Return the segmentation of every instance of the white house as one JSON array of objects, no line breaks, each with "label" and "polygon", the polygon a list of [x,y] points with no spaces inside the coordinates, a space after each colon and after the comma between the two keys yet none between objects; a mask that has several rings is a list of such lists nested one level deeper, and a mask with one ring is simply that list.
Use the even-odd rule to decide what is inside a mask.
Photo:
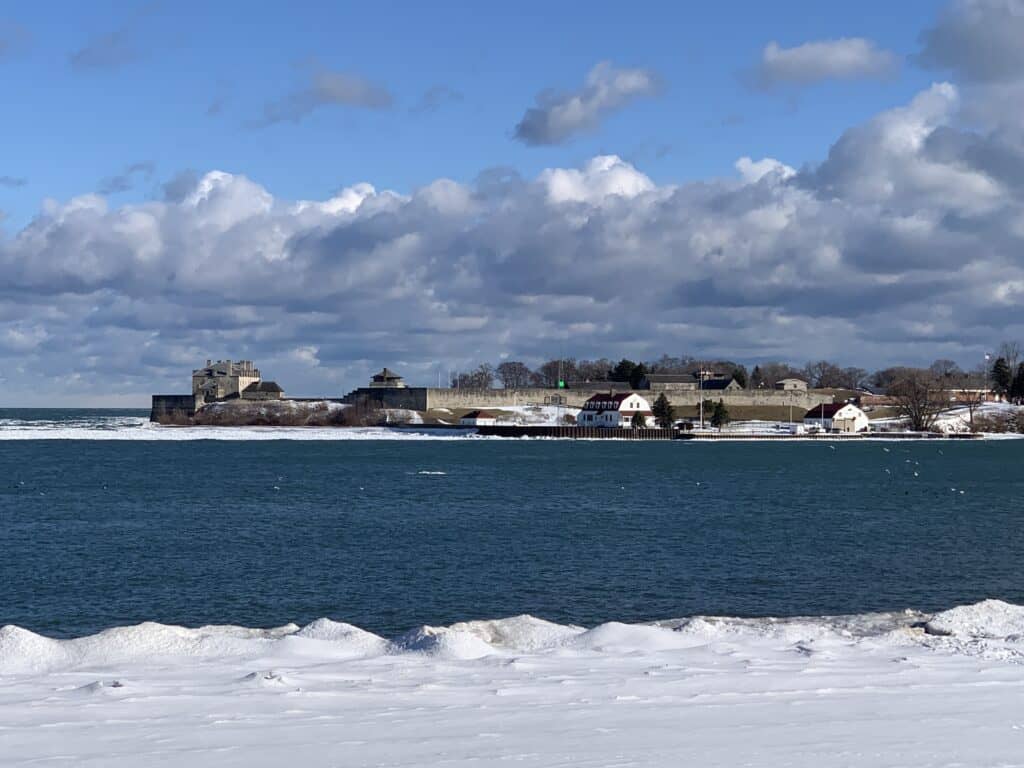
[{"label": "white house", "polygon": [[497,422],[497,418],[493,413],[483,410],[475,410],[469,412],[460,418],[460,426],[494,426]]},{"label": "white house", "polygon": [[866,414],[858,407],[850,403],[834,403],[815,406],[805,414],[803,423],[807,427],[812,429],[816,428],[824,431],[852,433],[867,431],[869,427],[869,420]]},{"label": "white house", "polygon": [[577,417],[577,426],[617,428],[631,426],[633,417],[638,414],[642,415],[651,427],[653,416],[650,405],[646,399],[634,393],[610,393],[594,395],[585,402]]}]

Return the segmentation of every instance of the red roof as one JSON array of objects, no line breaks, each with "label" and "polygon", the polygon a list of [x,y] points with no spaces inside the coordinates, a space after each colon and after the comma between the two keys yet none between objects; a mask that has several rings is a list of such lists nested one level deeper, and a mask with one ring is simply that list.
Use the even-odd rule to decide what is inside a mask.
[{"label": "red roof", "polygon": [[611,393],[594,395],[584,403],[583,408],[587,410],[609,410],[606,404],[613,403],[613,408],[617,410],[623,401],[632,396],[633,392],[625,393]]},{"label": "red roof", "polygon": [[828,404],[813,406],[805,415],[804,419],[831,419],[840,410],[848,405],[848,403],[826,403]]},{"label": "red roof", "polygon": [[[588,399],[583,405],[583,410],[602,412],[610,410],[615,411],[621,411],[623,402],[630,398],[637,393],[629,392],[622,393],[606,394],[604,393],[595,395]],[[649,406],[646,408],[642,408],[639,412],[646,413],[650,413]],[[633,412],[627,409],[625,413]]]}]

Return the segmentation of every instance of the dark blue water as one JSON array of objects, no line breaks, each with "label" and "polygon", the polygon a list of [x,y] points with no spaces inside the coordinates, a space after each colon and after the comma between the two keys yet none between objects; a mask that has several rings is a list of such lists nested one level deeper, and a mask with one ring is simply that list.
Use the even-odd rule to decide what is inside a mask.
[{"label": "dark blue water", "polygon": [[530,613],[561,622],[629,621],[696,614],[769,615],[842,613],[911,607],[932,610],[989,597],[1024,601],[1024,442],[852,443],[637,443],[549,441],[200,441],[0,440],[0,624],[12,623],[53,636],[77,635],[144,620],[190,625],[227,622],[261,627],[328,616],[390,635],[418,624]]}]

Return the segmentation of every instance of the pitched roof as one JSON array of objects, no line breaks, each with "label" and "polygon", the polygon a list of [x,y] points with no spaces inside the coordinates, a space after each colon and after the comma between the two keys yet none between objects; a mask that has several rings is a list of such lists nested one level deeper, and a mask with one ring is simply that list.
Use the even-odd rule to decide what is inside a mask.
[{"label": "pitched roof", "polygon": [[804,419],[832,419],[836,413],[851,404],[845,403],[828,403],[821,405],[817,405],[812,408],[805,414]]},{"label": "pitched roof", "polygon": [[727,378],[715,379],[705,379],[700,388],[706,391],[709,390],[725,390],[731,385],[734,380],[731,376]]},{"label": "pitched roof", "polygon": [[250,392],[254,393],[258,392],[277,393],[283,393],[284,390],[274,381],[260,381],[250,384],[245,388],[244,392]]},{"label": "pitched roof", "polygon": [[[583,405],[583,410],[593,411],[620,410],[624,401],[634,396],[637,393],[631,392],[624,393],[614,393],[610,394],[602,393],[594,395],[587,400]],[[646,411],[644,412],[649,412],[649,404]]]},{"label": "pitched roof", "polygon": [[374,374],[372,378],[376,380],[398,379],[402,378],[400,375],[389,369],[385,366],[380,373]]}]

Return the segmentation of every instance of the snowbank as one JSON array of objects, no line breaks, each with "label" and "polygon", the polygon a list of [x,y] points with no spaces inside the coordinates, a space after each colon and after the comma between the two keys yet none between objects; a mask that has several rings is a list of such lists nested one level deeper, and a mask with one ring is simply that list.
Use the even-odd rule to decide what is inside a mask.
[{"label": "snowbank", "polygon": [[830,617],[761,618],[695,617],[635,625],[612,622],[586,629],[524,616],[419,628],[392,640],[331,619],[269,629],[222,626],[187,628],[147,623],[68,640],[54,640],[11,625],[0,629],[0,758],[4,766],[54,762],[90,766],[301,766],[574,765],[705,766],[766,765],[921,766],[1018,764],[1024,745],[1017,700],[1024,684],[1023,607],[991,600],[928,616],[912,611]]}]

